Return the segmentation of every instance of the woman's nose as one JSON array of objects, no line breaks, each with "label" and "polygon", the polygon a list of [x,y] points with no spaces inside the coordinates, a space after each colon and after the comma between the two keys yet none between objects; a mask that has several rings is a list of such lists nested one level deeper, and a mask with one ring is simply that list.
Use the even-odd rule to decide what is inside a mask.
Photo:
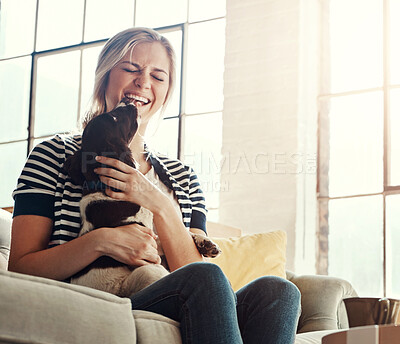
[{"label": "woman's nose", "polygon": [[151,88],[150,87],[150,75],[145,74],[147,73],[142,73],[137,76],[137,77],[134,81],[135,85],[140,88],[145,89]]}]

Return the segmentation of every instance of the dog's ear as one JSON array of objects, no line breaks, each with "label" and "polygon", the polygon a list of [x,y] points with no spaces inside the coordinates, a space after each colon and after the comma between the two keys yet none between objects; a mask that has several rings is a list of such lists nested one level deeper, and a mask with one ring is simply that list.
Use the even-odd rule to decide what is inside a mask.
[{"label": "dog's ear", "polygon": [[137,168],[138,166],[137,162],[135,160],[129,147],[124,140],[119,140],[121,141],[117,143],[112,146],[112,151],[116,153],[116,155],[117,159],[132,167]]},{"label": "dog's ear", "polygon": [[75,154],[67,158],[63,166],[63,170],[68,174],[75,184],[79,185],[83,185],[85,179],[83,174],[82,173],[82,154],[81,150],[78,150]]}]

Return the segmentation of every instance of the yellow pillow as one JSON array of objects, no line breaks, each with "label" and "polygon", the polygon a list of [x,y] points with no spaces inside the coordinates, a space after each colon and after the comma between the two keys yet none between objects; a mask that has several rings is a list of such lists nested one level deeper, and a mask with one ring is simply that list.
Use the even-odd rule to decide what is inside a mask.
[{"label": "yellow pillow", "polygon": [[285,268],[286,260],[286,232],[282,231],[276,231],[272,232],[253,234],[230,238],[212,238],[220,247],[222,251],[219,257],[209,260],[220,267],[230,281],[234,290],[236,291],[256,278],[267,275],[272,275],[286,278]]}]

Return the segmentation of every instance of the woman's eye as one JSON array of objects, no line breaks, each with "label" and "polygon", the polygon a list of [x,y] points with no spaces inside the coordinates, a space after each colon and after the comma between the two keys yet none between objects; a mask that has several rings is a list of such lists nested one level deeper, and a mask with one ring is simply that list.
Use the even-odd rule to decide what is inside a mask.
[{"label": "woman's eye", "polygon": [[163,82],[165,80],[161,78],[153,75],[153,78],[159,81]]},{"label": "woman's eye", "polygon": [[138,72],[138,70],[134,70],[126,68],[123,68],[123,70],[127,72],[132,73]]}]

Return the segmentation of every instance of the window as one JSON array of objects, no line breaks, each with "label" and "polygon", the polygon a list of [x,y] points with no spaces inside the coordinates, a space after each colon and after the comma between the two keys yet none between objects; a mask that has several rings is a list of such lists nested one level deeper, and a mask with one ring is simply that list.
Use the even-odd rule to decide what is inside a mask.
[{"label": "window", "polygon": [[223,82],[225,27],[225,0],[219,0],[117,0],[113,1],[99,0],[77,0],[65,1],[43,0],[3,0],[0,15],[0,137],[0,168],[2,179],[0,186],[0,206],[12,206],[11,192],[15,187],[17,178],[24,164],[28,152],[39,142],[55,134],[74,130],[87,109],[93,86],[94,71],[98,54],[108,38],[119,31],[132,26],[146,26],[155,28],[170,40],[175,49],[177,57],[177,86],[162,123],[158,125],[157,134],[148,138],[149,146],[171,157],[177,157],[194,167],[203,185],[210,214],[209,219],[218,220],[218,190],[214,186],[219,180],[218,170],[209,166],[220,157],[222,130]]},{"label": "window", "polygon": [[317,272],[344,278],[351,281],[360,295],[400,297],[400,275],[394,264],[400,261],[400,224],[398,213],[400,202],[400,142],[398,132],[400,128],[400,31],[400,0],[394,0],[323,0],[322,5],[322,81],[319,99],[319,167],[318,177],[319,231],[319,248],[317,260]]}]

